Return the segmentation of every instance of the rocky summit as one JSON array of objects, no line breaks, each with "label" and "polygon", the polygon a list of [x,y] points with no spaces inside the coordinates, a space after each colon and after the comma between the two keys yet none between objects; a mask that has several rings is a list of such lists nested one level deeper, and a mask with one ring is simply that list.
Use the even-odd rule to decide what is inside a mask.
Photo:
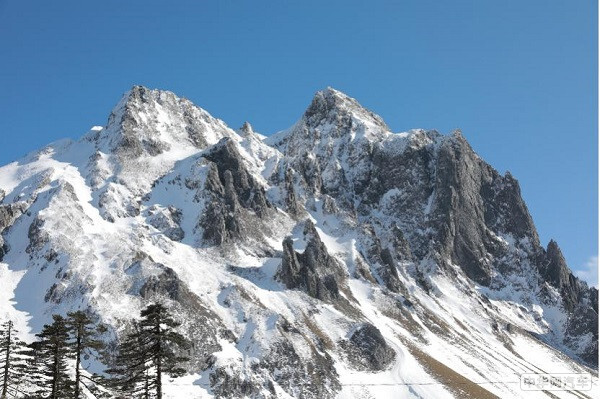
[{"label": "rocky summit", "polygon": [[[165,398],[509,398],[586,398],[590,392],[522,391],[518,380],[523,372],[592,373],[595,385],[598,365],[598,290],[573,276],[556,241],[542,244],[514,176],[499,173],[476,154],[459,130],[446,135],[422,129],[394,134],[380,117],[332,87],[319,92],[294,126],[267,137],[255,132],[249,122],[236,131],[189,101],[170,92],[135,86],[115,105],[104,127],[94,127],[80,139],[59,141],[0,168],[0,321],[11,319],[27,341],[56,315],[80,309],[109,327],[102,337],[109,349],[122,340],[142,308],[157,301],[166,305],[180,323],[179,332],[190,340],[184,376],[164,379]],[[111,367],[111,355],[100,360],[84,359],[83,365],[89,374]]]}]

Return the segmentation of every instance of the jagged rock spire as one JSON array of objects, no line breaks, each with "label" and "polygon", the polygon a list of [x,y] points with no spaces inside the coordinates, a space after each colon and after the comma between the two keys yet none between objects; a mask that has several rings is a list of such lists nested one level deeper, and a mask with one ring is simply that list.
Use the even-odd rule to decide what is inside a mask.
[{"label": "jagged rock spire", "polygon": [[294,249],[291,237],[287,237],[283,242],[283,254],[282,263],[277,274],[278,279],[291,289],[301,289],[313,297],[327,301],[334,301],[340,297],[340,287],[344,282],[344,275],[338,262],[329,254],[325,245],[322,241],[313,223],[309,220],[305,222],[303,234],[307,244],[303,253],[297,253]]},{"label": "jagged rock spire", "polygon": [[244,137],[250,136],[254,134],[256,134],[255,133],[251,124],[247,121],[245,121],[238,131],[241,136]]}]

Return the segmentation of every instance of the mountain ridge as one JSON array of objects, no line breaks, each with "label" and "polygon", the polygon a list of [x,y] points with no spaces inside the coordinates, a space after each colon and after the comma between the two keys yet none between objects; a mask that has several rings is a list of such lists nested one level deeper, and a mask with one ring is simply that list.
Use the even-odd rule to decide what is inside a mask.
[{"label": "mountain ridge", "polygon": [[[266,139],[246,123],[237,131],[174,93],[134,86],[114,108],[105,127],[93,129],[79,140],[58,142],[0,169],[0,245],[0,278],[12,284],[11,293],[0,297],[0,316],[17,320],[20,330],[35,332],[53,314],[83,308],[111,326],[107,341],[114,341],[126,331],[132,317],[147,301],[165,300],[185,322],[181,330],[198,342],[188,369],[203,384],[188,384],[196,397],[297,397],[350,397],[387,394],[414,379],[440,380],[412,355],[414,347],[445,365],[460,364],[459,373],[473,383],[482,375],[504,381],[551,358],[561,370],[580,371],[597,366],[597,291],[572,275],[555,240],[543,248],[517,182],[510,173],[500,174],[480,158],[458,130],[447,137],[435,131],[417,130],[393,134],[381,118],[332,87],[318,92],[296,125]],[[441,383],[430,388],[406,388],[406,396],[449,397],[458,395],[456,386]],[[524,395],[508,383],[488,388],[495,396]],[[524,359],[527,345],[537,348],[539,359]],[[374,377],[379,386],[366,385]],[[351,380],[366,383],[353,387]]]}]

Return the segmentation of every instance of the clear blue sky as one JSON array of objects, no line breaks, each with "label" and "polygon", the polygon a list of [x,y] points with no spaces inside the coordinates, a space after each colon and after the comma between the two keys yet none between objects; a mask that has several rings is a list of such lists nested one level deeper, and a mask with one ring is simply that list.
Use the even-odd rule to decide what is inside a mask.
[{"label": "clear blue sky", "polygon": [[364,105],[381,115],[395,132],[415,128],[434,128],[444,133],[459,127],[478,153],[500,171],[510,170],[520,181],[523,193],[544,243],[555,237],[573,269],[581,269],[597,252],[597,3],[591,0],[555,1],[542,0],[476,1],[237,1],[0,1],[0,165],[58,138],[81,136],[90,126],[105,123],[109,112],[123,92],[135,84],[167,89],[186,97],[236,128],[248,119],[258,131],[269,135],[292,124],[302,113],[316,91],[330,85],[358,99]]}]

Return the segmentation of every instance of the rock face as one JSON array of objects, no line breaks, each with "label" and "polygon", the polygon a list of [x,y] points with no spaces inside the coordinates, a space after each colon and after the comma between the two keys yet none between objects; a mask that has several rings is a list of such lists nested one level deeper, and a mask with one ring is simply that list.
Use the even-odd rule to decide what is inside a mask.
[{"label": "rock face", "polygon": [[172,205],[166,209],[160,209],[157,207],[150,208],[149,211],[150,217],[148,221],[150,225],[151,225],[160,231],[173,241],[180,241],[184,238],[185,234],[180,225],[182,216],[181,211],[174,207]]},{"label": "rock face", "polygon": [[[170,310],[177,315],[178,319],[184,321],[184,326],[192,343],[191,349],[182,354],[191,359],[188,367],[202,369],[207,368],[211,361],[211,354],[222,349],[219,339],[232,339],[232,333],[222,325],[218,317],[208,308],[202,302],[199,297],[192,292],[173,270],[161,264],[154,263],[154,267],[160,269],[160,274],[148,276],[139,289],[139,295],[147,301],[153,301],[168,302]],[[144,258],[135,261],[130,268],[140,268],[139,262],[153,262],[151,258]]]},{"label": "rock face", "polygon": [[[521,195],[518,183],[509,172],[502,176],[477,156],[459,130],[446,137],[434,131],[415,130],[403,135],[390,134],[382,121],[343,94],[330,88],[317,94],[307,111],[296,125],[287,131],[269,138],[267,142],[284,152],[287,165],[297,172],[308,192],[317,197],[330,198],[345,212],[369,227],[362,236],[364,257],[370,261],[372,274],[392,292],[400,292],[398,269],[399,262],[424,262],[429,264],[427,273],[431,272],[430,258],[436,266],[451,271],[456,264],[472,282],[494,289],[506,289],[519,274],[531,275],[525,288],[519,282],[517,290],[538,292],[545,281],[558,290],[566,312],[571,314],[577,303],[588,303],[593,315],[598,312],[594,302],[583,298],[594,298],[595,288],[589,288],[573,276],[551,248],[547,252],[540,244],[538,234]],[[524,301],[549,300],[544,295]],[[421,280],[422,271],[418,268],[415,278]],[[374,212],[382,214],[382,218],[373,218]],[[594,335],[597,328],[590,328],[589,333]]]},{"label": "rock face", "polygon": [[[124,157],[131,157],[136,158],[146,154],[152,156],[158,155],[170,149],[174,140],[182,140],[198,148],[205,148],[211,140],[206,137],[214,135],[211,125],[215,124],[216,120],[203,110],[195,106],[188,100],[176,97],[173,93],[148,89],[142,86],[134,86],[123,98],[120,103],[110,115],[105,133],[118,130],[119,134],[111,138],[111,147]],[[160,117],[165,114],[169,116],[168,123]],[[170,131],[171,137],[166,137],[164,131]],[[183,125],[183,129],[175,127]],[[225,130],[224,124],[221,127]]]},{"label": "rock face", "polygon": [[302,206],[298,200],[294,183],[294,174],[291,169],[286,169],[285,174],[285,202],[286,210],[291,216],[297,217],[301,215],[302,211]]},{"label": "rock face", "polygon": [[260,217],[264,216],[271,206],[265,196],[264,189],[252,176],[244,165],[240,154],[232,140],[228,138],[224,138],[207,153],[203,156],[215,164],[220,182],[227,189],[231,189],[231,195],[236,197],[227,198],[228,201],[236,201],[243,207],[253,212]]},{"label": "rock face", "polygon": [[386,342],[381,333],[376,327],[369,323],[365,323],[357,327],[348,341],[344,343],[345,347],[354,367],[361,369],[365,369],[373,371],[381,371],[386,369],[396,358],[396,353]]},{"label": "rock face", "polygon": [[0,262],[5,254],[9,250],[9,246],[5,242],[2,236],[4,230],[11,226],[18,217],[22,215],[25,210],[27,209],[27,205],[24,203],[16,203],[12,204],[0,204]]},{"label": "rock face", "polygon": [[211,198],[205,214],[200,223],[204,230],[204,239],[217,245],[236,239],[240,239],[245,235],[260,235],[257,219],[265,217],[272,207],[266,198],[264,188],[253,178],[244,165],[240,153],[231,139],[224,138],[208,152],[203,156],[211,163],[205,188],[210,194]]},{"label": "rock face", "polygon": [[460,133],[455,133],[451,140],[444,141],[438,153],[436,169],[434,208],[433,213],[434,223],[438,224],[438,241],[441,245],[440,251],[454,263],[461,266],[467,275],[475,281],[486,286],[490,284],[492,272],[491,266],[485,261],[488,247],[491,240],[487,232],[484,215],[484,202],[479,193],[483,182],[489,178],[489,171],[481,164]]},{"label": "rock face", "polygon": [[[593,289],[589,289],[580,283],[580,294],[573,310],[568,317],[564,342],[570,347],[577,348],[582,360],[591,365],[597,365],[598,343],[598,291]],[[582,343],[582,337],[587,337]]]},{"label": "rock face", "polygon": [[551,240],[547,246],[545,259],[541,263],[540,271],[545,281],[559,290],[563,298],[566,308],[571,311],[579,301],[581,293],[582,294],[579,282],[570,271],[560,249],[555,241]]},{"label": "rock face", "polygon": [[[597,368],[598,338],[598,290],[573,276],[555,240],[543,247],[516,180],[510,173],[500,174],[477,155],[459,130],[447,135],[425,129],[393,134],[381,118],[344,94],[331,88],[318,92],[295,125],[268,138],[259,134],[247,122],[236,132],[200,108],[170,92],[136,86],[126,93],[111,113],[106,126],[92,128],[81,140],[58,142],[0,169],[0,275],[4,294],[0,295],[0,317],[12,317],[22,330],[36,334],[52,314],[84,309],[109,326],[111,343],[130,328],[133,317],[149,302],[164,301],[182,324],[179,330],[193,341],[187,370],[199,376],[194,384],[178,380],[169,389],[190,388],[191,397],[254,398],[417,397],[450,397],[457,389],[447,381],[403,390],[413,382],[439,380],[432,370],[448,368],[465,377],[479,375],[491,381],[511,381],[514,364],[559,362],[561,368],[587,373],[581,364]],[[508,383],[485,387],[498,397],[527,397]],[[528,359],[529,350],[536,350],[541,359]]]},{"label": "rock face", "polygon": [[383,248],[381,241],[377,236],[374,227],[371,225],[366,225],[364,231],[364,241],[363,245],[366,249],[366,258],[369,259],[372,265],[372,273],[376,275],[380,282],[392,292],[399,292],[401,287],[401,283],[399,278],[396,260],[392,251],[388,248]]},{"label": "rock face", "polygon": [[334,398],[341,387],[332,360],[329,356],[314,352],[314,357],[308,361],[300,356],[289,342],[283,341],[274,344],[261,362],[253,367],[259,374],[241,376],[233,371],[230,367],[218,367],[210,377],[211,390],[219,398],[237,398],[244,397],[267,398],[278,397],[275,384],[286,392],[297,393],[299,397],[310,399],[328,398]]},{"label": "rock face", "polygon": [[282,262],[277,274],[278,279],[291,289],[301,289],[314,298],[326,301],[332,301],[340,298],[340,285],[345,277],[339,264],[328,252],[312,222],[307,221],[304,228],[303,234],[307,244],[303,253],[298,253],[294,250],[292,237],[287,237],[283,243],[283,253]]}]

